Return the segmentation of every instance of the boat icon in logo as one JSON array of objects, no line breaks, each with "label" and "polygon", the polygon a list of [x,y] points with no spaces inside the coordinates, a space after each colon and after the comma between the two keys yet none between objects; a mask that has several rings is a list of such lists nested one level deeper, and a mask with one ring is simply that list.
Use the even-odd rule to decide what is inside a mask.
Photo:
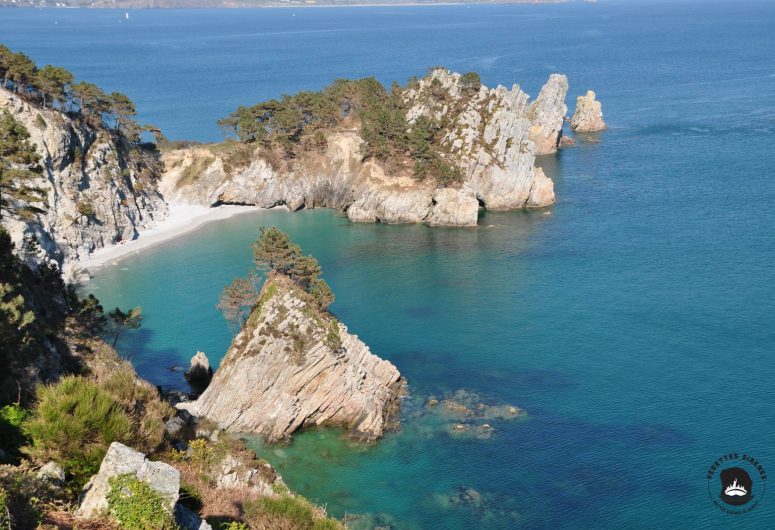
[{"label": "boat icon in logo", "polygon": [[749,475],[744,469],[737,467],[733,467],[722,470],[719,474],[721,483],[721,491],[719,496],[723,502],[735,506],[740,506],[746,504],[753,498],[752,491],[753,482]]}]

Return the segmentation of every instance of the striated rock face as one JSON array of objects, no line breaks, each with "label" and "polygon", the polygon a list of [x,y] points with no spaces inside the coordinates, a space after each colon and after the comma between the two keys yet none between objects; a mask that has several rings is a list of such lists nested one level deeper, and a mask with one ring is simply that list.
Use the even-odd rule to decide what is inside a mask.
[{"label": "striated rock face", "polygon": [[171,514],[178,499],[180,483],[180,475],[177,469],[163,462],[154,462],[147,460],[143,454],[118,442],[112,442],[101,464],[99,472],[91,478],[84,488],[76,514],[80,518],[89,518],[99,515],[108,509],[107,496],[110,491],[110,479],[123,474],[133,474],[140,480],[146,482],[157,492],[168,501]]},{"label": "striated rock face", "polygon": [[586,95],[577,97],[576,109],[571,119],[571,130],[578,132],[594,132],[601,131],[606,129],[606,125],[603,120],[602,107],[600,102],[596,100],[596,93],[588,89]]},{"label": "striated rock face", "polygon": [[0,88],[0,111],[6,109],[27,129],[38,152],[45,171],[36,185],[47,192],[48,198],[45,213],[33,215],[31,219],[2,219],[18,248],[24,248],[24,241],[35,237],[42,247],[33,259],[52,259],[61,266],[83,257],[100,248],[136,237],[139,231],[151,226],[166,215],[167,206],[156,188],[159,170],[155,155],[138,149],[133,150],[106,130],[89,127],[57,111],[32,105],[5,89]]},{"label": "striated rock face", "polygon": [[561,74],[552,74],[547,82],[541,90],[537,99],[530,105],[529,116],[531,121],[530,138],[535,143],[535,155],[543,155],[557,152],[562,134],[562,126],[567,110],[565,99],[568,89],[568,81],[566,76]]},{"label": "striated rock face", "polygon": [[166,171],[161,190],[168,199],[210,206],[223,203],[246,204],[268,207],[284,205],[293,210],[305,207],[330,207],[342,210],[354,222],[419,223],[453,226],[476,226],[479,206],[495,210],[548,206],[554,202],[553,182],[534,167],[535,155],[553,152],[558,145],[566,108],[564,99],[568,84],[565,76],[553,74],[535,102],[529,106],[529,97],[516,84],[510,89],[467,86],[460,75],[443,69],[437,69],[404,91],[403,96],[410,125],[421,116],[433,117],[443,127],[438,134],[444,158],[458,167],[464,175],[463,183],[452,187],[438,189],[433,183],[415,181],[410,167],[389,168],[373,159],[363,159],[361,147],[363,141],[358,130],[345,130],[329,134],[326,147],[319,152],[306,152],[292,160],[272,164],[259,148],[237,158],[238,144],[224,144],[171,151],[164,155]]},{"label": "striated rock face", "polygon": [[178,408],[214,421],[223,429],[233,432],[253,432],[261,435],[269,442],[286,441],[295,430],[305,427],[324,425],[336,425],[348,428],[355,438],[371,441],[381,436],[392,420],[402,386],[402,378],[395,366],[371,353],[366,345],[328,314],[318,310],[303,291],[284,276],[271,276],[261,291],[261,301],[235,339],[206,391],[196,401],[178,404]]}]

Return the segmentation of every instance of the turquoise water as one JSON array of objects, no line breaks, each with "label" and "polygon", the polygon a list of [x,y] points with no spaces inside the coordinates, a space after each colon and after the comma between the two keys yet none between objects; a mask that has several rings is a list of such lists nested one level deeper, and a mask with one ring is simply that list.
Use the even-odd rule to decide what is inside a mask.
[{"label": "turquoise water", "polygon": [[[736,517],[721,513],[709,500],[704,472],[721,453],[748,452],[775,470],[775,398],[772,355],[775,348],[774,137],[775,123],[775,5],[767,2],[684,2],[511,6],[295,10],[238,11],[133,11],[128,26],[112,11],[0,10],[0,41],[26,50],[39,61],[60,63],[112,90],[123,89],[136,99],[145,119],[163,126],[172,136],[206,140],[219,137],[213,121],[238,105],[281,93],[322,86],[336,76],[376,74],[383,82],[419,74],[430,64],[480,70],[486,83],[519,81],[533,95],[552,70],[569,73],[572,97],[594,87],[602,99],[610,129],[542,162],[555,180],[559,203],[545,211],[483,214],[478,229],[444,229],[419,226],[353,225],[331,211],[256,212],[202,227],[188,236],[103,268],[88,286],[108,305],[143,305],[144,327],[121,344],[142,375],[160,385],[183,386],[181,374],[170,369],[201,349],[217,361],[229,345],[230,331],[214,307],[223,284],[250,267],[249,245],[260,224],[277,224],[320,260],[337,297],[333,310],[380,355],[396,363],[411,385],[401,431],[372,446],[351,445],[332,432],[305,432],[289,447],[259,449],[281,472],[291,487],[327,506],[333,514],[379,513],[398,528],[471,528],[772,527],[775,499],[771,491],[752,513]],[[488,403],[518,405],[530,414],[524,421],[491,421],[495,432],[489,440],[452,437],[421,404],[429,394],[439,396],[463,388],[479,394]],[[448,498],[462,486],[482,493],[478,504],[456,504]]]}]

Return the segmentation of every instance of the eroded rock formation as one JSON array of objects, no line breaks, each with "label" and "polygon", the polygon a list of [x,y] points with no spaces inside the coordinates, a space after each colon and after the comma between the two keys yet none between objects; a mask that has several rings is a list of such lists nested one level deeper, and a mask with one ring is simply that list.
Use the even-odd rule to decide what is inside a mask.
[{"label": "eroded rock formation", "polygon": [[547,206],[555,201],[552,180],[534,166],[536,155],[555,151],[559,142],[566,105],[567,80],[564,75],[553,74],[533,104],[519,86],[491,88],[467,84],[459,74],[437,69],[405,90],[402,95],[410,125],[421,116],[430,117],[443,128],[437,135],[446,160],[453,161],[464,175],[462,183],[440,188],[432,182],[417,182],[409,168],[390,167],[371,158],[363,159],[362,139],[358,130],[340,130],[327,135],[325,147],[319,151],[307,151],[292,160],[273,162],[259,149],[241,155],[241,163],[235,163],[237,147],[224,144],[169,151],[164,157],[167,170],[162,187],[164,197],[209,206],[224,203],[249,204],[265,207],[284,205],[294,210],[304,207],[330,207],[342,210],[354,222],[419,223],[454,226],[473,226],[477,224],[478,206],[496,210]]},{"label": "eroded rock formation", "polygon": [[111,488],[110,479],[122,475],[129,474],[133,475],[139,480],[147,483],[155,491],[164,498],[171,514],[178,499],[180,483],[180,474],[178,470],[166,463],[149,461],[144,454],[128,447],[118,442],[112,442],[102,462],[98,473],[92,477],[84,487],[76,515],[82,518],[88,518],[99,515],[108,509],[108,503],[107,496]]},{"label": "eroded rock formation", "polygon": [[37,240],[40,247],[30,259],[52,259],[62,265],[87,256],[93,251],[118,242],[135,238],[140,230],[150,227],[166,215],[167,206],[156,188],[159,170],[155,155],[129,145],[106,129],[88,126],[58,111],[33,105],[4,88],[0,88],[0,110],[8,110],[28,131],[45,171],[34,185],[44,190],[47,196],[44,213],[32,214],[30,218],[4,216],[3,221],[18,249],[29,249],[31,240]]},{"label": "eroded rock formation", "polygon": [[357,439],[372,440],[381,436],[394,418],[402,385],[401,375],[393,364],[372,354],[367,346],[329,314],[318,309],[307,294],[285,276],[273,275],[264,285],[259,302],[243,328],[234,340],[208,388],[196,401],[178,404],[178,408],[214,421],[223,429],[233,432],[253,432],[261,435],[269,442],[285,441],[298,428],[321,425],[344,426]]},{"label": "eroded rock formation", "polygon": [[529,139],[535,143],[535,155],[541,155],[550,154],[556,152],[559,146],[562,135],[562,126],[567,110],[565,99],[568,89],[568,81],[566,76],[561,74],[552,74],[547,82],[542,88],[537,98],[529,107],[528,116],[531,122]]},{"label": "eroded rock formation", "polygon": [[570,126],[573,131],[578,132],[594,132],[601,131],[606,129],[606,125],[603,120],[602,107],[600,102],[596,99],[596,95],[594,91],[588,90],[586,94],[577,98],[576,108],[571,120]]}]

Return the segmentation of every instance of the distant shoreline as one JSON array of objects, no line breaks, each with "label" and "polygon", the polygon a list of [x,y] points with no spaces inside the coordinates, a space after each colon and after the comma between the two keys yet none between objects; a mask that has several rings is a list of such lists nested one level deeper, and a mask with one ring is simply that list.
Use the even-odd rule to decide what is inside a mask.
[{"label": "distant shoreline", "polygon": [[142,5],[132,6],[110,5],[49,5],[43,6],[31,4],[27,5],[11,4],[4,0],[0,0],[0,8],[17,9],[100,9],[125,11],[148,10],[163,10],[246,9],[276,9],[319,8],[377,7],[421,7],[479,5],[528,5],[578,3],[595,3],[597,0],[504,0],[482,1],[464,1],[456,2],[452,1],[432,2],[389,2],[341,4],[337,3],[291,4],[273,3],[250,5],[234,5],[213,3],[208,5],[180,6],[176,5],[166,5],[148,6]]}]

